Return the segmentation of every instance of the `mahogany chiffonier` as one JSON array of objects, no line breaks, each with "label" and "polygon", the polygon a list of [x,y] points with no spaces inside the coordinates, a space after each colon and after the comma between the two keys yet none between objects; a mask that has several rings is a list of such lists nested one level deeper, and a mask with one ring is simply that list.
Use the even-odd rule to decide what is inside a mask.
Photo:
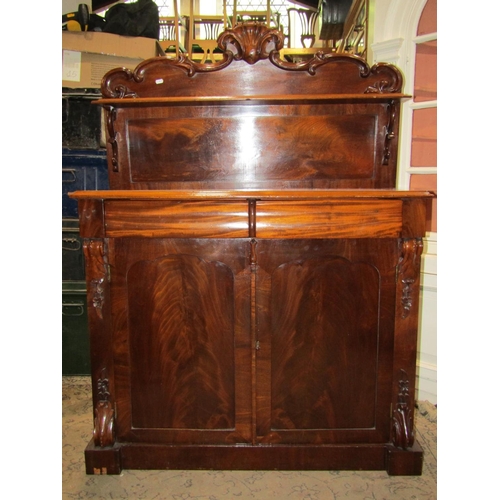
[{"label": "mahogany chiffonier", "polygon": [[350,469],[386,470],[390,474],[421,475],[423,455],[413,433],[420,260],[429,192],[395,190],[402,75],[388,63],[370,67],[357,56],[317,53],[311,60],[296,64],[279,59],[284,35],[259,23],[243,23],[222,33],[218,41],[225,58],[213,64],[197,64],[182,56],[177,59],[158,57],[142,62],[135,70],[115,69],[103,77],[101,105],[107,112],[109,191],[75,192],[86,261],[95,432],[85,452],[87,474],[118,474],[123,469]]}]

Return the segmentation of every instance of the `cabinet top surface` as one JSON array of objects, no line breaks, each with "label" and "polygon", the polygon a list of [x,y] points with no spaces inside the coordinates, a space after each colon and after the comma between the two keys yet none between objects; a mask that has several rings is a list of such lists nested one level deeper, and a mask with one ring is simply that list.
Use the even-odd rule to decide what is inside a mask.
[{"label": "cabinet top surface", "polygon": [[418,198],[430,198],[436,196],[432,191],[381,190],[377,189],[368,190],[304,189],[286,189],[284,190],[117,190],[95,191],[77,191],[69,194],[70,197],[78,199],[125,200],[141,200],[146,201],[161,200],[170,201],[211,201],[218,200],[223,201],[252,200],[297,201],[332,201],[346,199],[395,199]]}]

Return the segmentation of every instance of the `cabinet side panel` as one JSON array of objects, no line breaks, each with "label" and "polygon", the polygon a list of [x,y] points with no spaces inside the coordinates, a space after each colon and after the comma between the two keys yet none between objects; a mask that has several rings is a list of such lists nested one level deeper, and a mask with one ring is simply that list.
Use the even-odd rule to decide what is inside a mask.
[{"label": "cabinet side panel", "polygon": [[171,255],[152,261],[139,261],[130,268],[127,276],[128,302],[130,334],[132,427],[139,428],[224,429],[234,428],[235,423],[234,352],[234,309],[233,305],[234,283],[232,271],[221,262],[208,262],[191,255]]}]

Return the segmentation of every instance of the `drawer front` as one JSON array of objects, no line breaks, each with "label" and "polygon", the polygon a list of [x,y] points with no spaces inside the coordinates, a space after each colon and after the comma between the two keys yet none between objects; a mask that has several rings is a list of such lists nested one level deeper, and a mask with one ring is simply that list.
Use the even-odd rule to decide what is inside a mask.
[{"label": "drawer front", "polygon": [[110,237],[138,236],[145,237],[196,238],[240,238],[249,236],[249,222],[248,205],[245,200],[232,203],[222,203],[214,201],[187,202],[167,201],[150,201],[146,202],[125,200],[121,201],[109,201],[105,203],[106,235]]},{"label": "drawer front", "polygon": [[285,202],[265,201],[257,202],[256,232],[257,238],[334,238],[397,237],[402,231],[402,202],[398,200],[376,200],[364,201],[351,200],[338,202],[304,201]]},{"label": "drawer front", "polygon": [[362,238],[371,237],[380,238],[400,236],[403,228],[403,204],[401,200],[371,200],[367,202],[362,200],[328,201],[295,200],[290,202],[257,200],[251,203],[245,200],[230,202],[209,201],[133,200],[109,200],[105,204],[106,235],[110,237],[139,236],[143,237],[202,238],[234,238],[245,237],[290,239],[303,238]]}]

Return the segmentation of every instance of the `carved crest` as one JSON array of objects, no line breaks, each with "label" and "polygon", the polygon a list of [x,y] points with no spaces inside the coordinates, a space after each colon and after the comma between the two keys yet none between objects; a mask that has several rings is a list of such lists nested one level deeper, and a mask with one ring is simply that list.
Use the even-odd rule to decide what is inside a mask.
[{"label": "carved crest", "polygon": [[[284,43],[284,37],[283,33],[275,29],[269,29],[264,23],[252,22],[237,24],[233,29],[229,29],[220,34],[218,41],[218,46],[226,52],[230,51],[234,53],[234,60],[243,60],[250,64],[254,64],[259,60],[269,58],[270,52],[282,50]],[[236,54],[232,49],[233,47],[236,51]]]}]

